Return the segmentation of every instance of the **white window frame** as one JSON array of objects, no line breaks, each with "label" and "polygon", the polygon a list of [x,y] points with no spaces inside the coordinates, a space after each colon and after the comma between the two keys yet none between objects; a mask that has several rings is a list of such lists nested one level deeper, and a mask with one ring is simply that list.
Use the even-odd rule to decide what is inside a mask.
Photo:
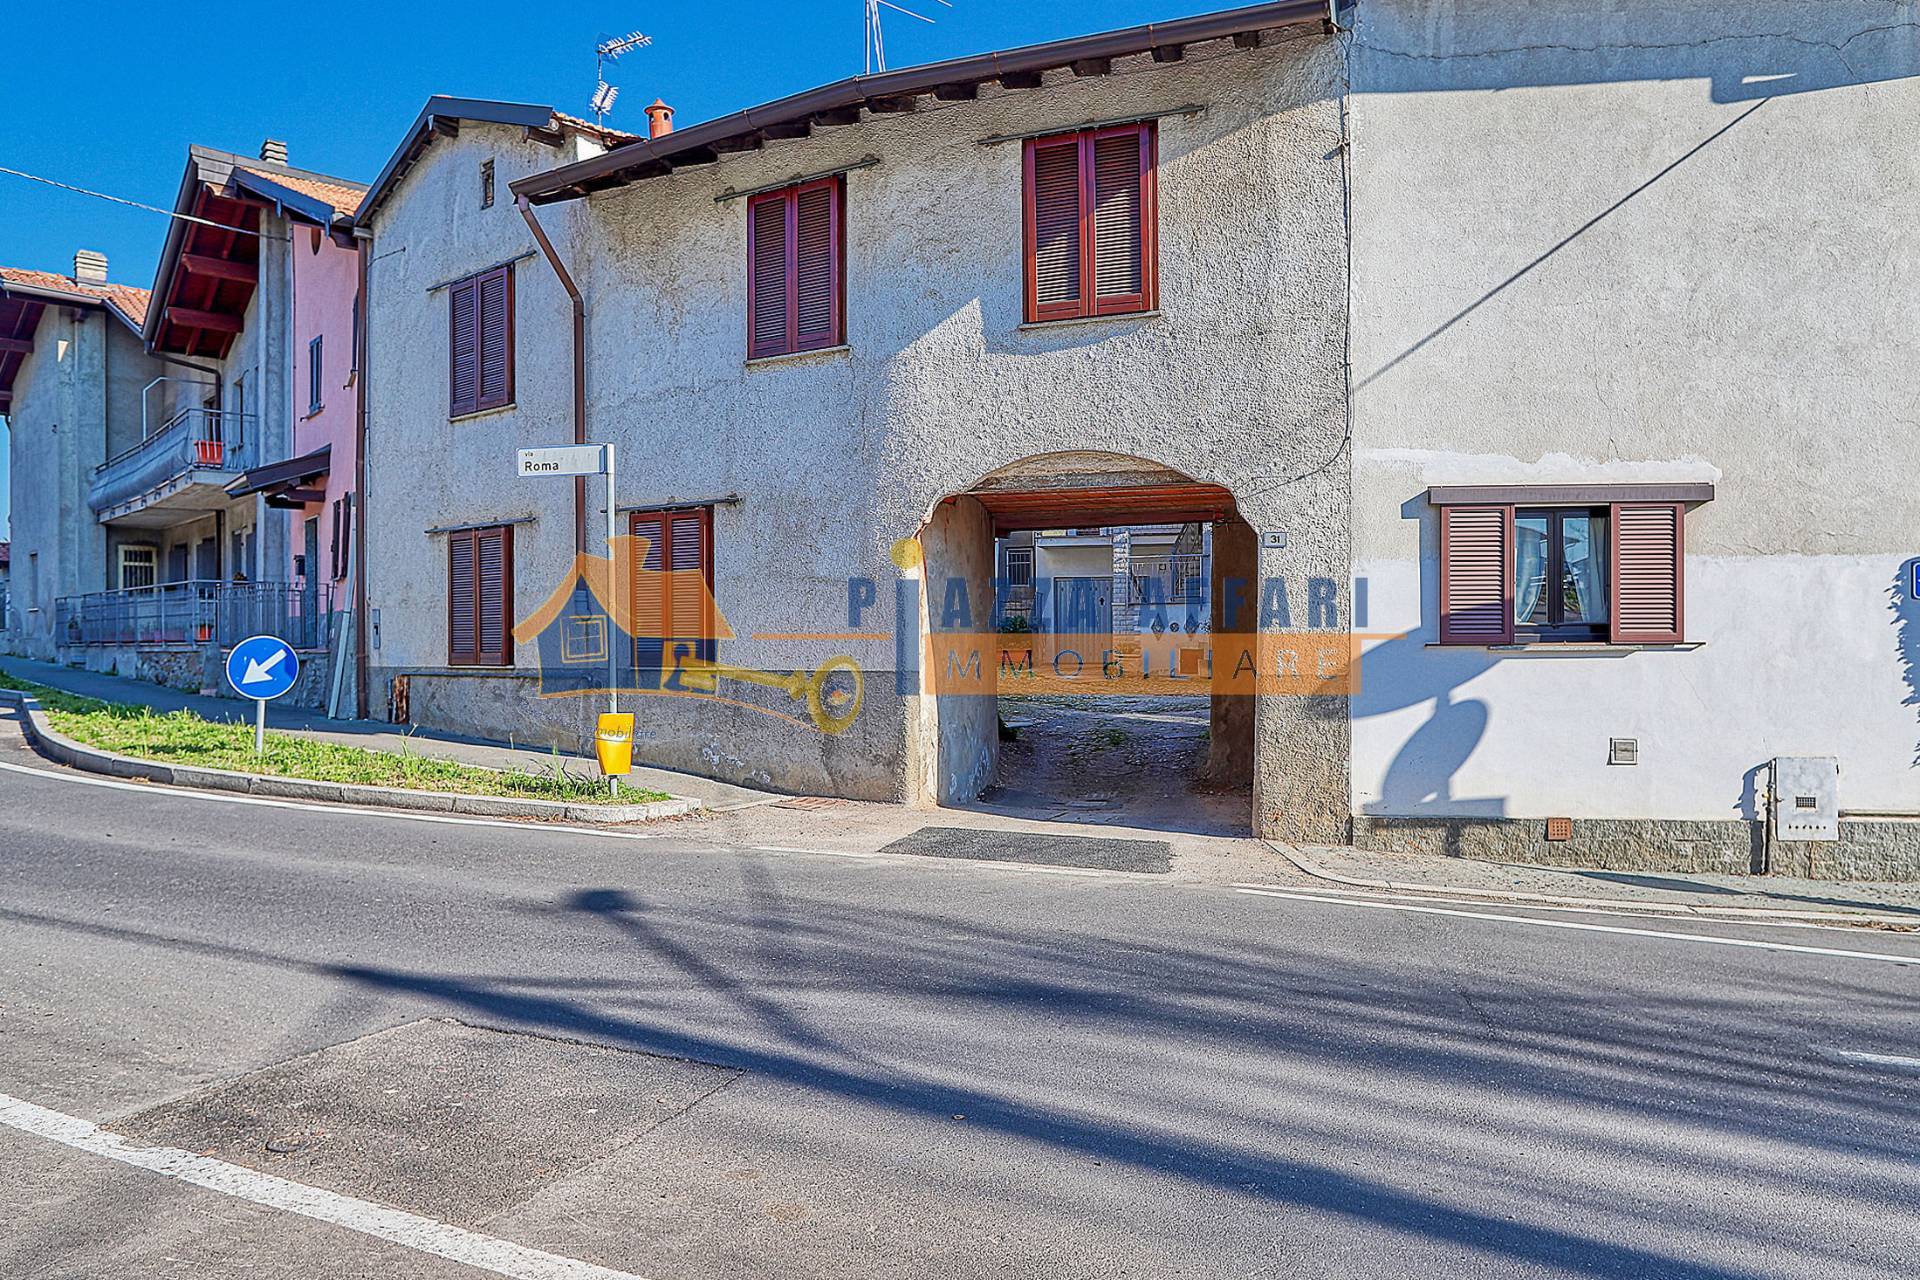
[{"label": "white window frame", "polygon": [[[124,590],[154,587],[158,581],[158,546],[150,543],[125,543],[118,546],[116,582],[119,590]],[[148,572],[148,582],[131,586],[128,582],[129,568],[143,568]],[[137,560],[142,552],[147,560],[144,566],[132,562]]]}]

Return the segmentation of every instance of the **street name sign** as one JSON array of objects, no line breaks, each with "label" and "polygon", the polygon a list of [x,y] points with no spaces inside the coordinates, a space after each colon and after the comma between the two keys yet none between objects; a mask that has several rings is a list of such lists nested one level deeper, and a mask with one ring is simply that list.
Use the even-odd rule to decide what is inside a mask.
[{"label": "street name sign", "polygon": [[520,449],[518,453],[518,475],[522,477],[573,475],[598,475],[607,471],[604,446],[595,445]]}]

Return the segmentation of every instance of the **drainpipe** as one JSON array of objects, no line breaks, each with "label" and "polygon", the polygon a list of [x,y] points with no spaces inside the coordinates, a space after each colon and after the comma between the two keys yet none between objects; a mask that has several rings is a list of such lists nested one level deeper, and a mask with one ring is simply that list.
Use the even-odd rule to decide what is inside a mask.
[{"label": "drainpipe", "polygon": [[[572,324],[574,444],[587,444],[585,382],[585,309],[582,295],[534,214],[528,198],[523,195],[516,197],[516,204],[543,254],[571,300]],[[586,524],[586,482],[583,475],[574,478],[574,520],[576,550],[587,551]],[[613,500],[609,494],[610,507]]]},{"label": "drainpipe", "polygon": [[367,581],[368,472],[367,465],[369,349],[371,310],[369,303],[370,260],[373,242],[370,234],[356,230],[359,325],[355,336],[356,398],[354,496],[349,508],[353,517],[352,534],[353,643],[355,662],[355,717],[361,720],[369,719],[370,638]]}]

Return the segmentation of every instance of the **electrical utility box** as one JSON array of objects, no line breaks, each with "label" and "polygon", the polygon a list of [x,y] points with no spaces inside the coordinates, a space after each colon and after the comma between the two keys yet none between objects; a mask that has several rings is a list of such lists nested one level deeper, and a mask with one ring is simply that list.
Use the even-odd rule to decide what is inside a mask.
[{"label": "electrical utility box", "polygon": [[1835,841],[1839,840],[1838,761],[1831,757],[1779,757],[1772,762],[1772,786],[1775,837],[1782,841]]}]

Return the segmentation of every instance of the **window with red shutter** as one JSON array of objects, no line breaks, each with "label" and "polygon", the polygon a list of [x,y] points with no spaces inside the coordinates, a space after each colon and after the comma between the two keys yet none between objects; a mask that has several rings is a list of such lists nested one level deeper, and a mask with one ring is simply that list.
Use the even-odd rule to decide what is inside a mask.
[{"label": "window with red shutter", "polygon": [[492,526],[454,531],[448,535],[448,660],[450,665],[512,666],[512,526]]},{"label": "window with red shutter", "polygon": [[455,417],[512,404],[514,385],[514,275],[511,263],[449,286],[450,395],[448,416]]},{"label": "window with red shutter", "polygon": [[1513,508],[1504,506],[1475,507],[1450,506],[1441,508],[1441,548],[1440,637],[1442,643],[1487,644],[1511,642],[1513,634],[1512,585]]},{"label": "window with red shutter", "polygon": [[748,203],[748,359],[835,347],[845,342],[844,183],[838,176],[753,196]]},{"label": "window with red shutter", "polygon": [[1677,503],[1640,504],[1616,503],[1611,508],[1611,563],[1613,607],[1610,638],[1617,643],[1681,643],[1683,638],[1684,505]]},{"label": "window with red shutter", "polygon": [[1024,153],[1026,321],[1035,322],[1152,310],[1157,304],[1156,132],[1152,122],[1065,134],[1027,141]]},{"label": "window with red shutter", "polygon": [[672,669],[676,650],[711,662],[717,655],[711,600],[713,577],[712,508],[701,507],[631,513],[628,532],[647,541],[645,556],[635,562],[632,589],[636,667],[647,670]]},{"label": "window with red shutter", "polygon": [[1550,506],[1442,505],[1441,510],[1441,642],[1455,644],[1477,644],[1610,641],[1619,644],[1675,644],[1683,642],[1684,502],[1616,502],[1597,507],[1572,503]]}]

